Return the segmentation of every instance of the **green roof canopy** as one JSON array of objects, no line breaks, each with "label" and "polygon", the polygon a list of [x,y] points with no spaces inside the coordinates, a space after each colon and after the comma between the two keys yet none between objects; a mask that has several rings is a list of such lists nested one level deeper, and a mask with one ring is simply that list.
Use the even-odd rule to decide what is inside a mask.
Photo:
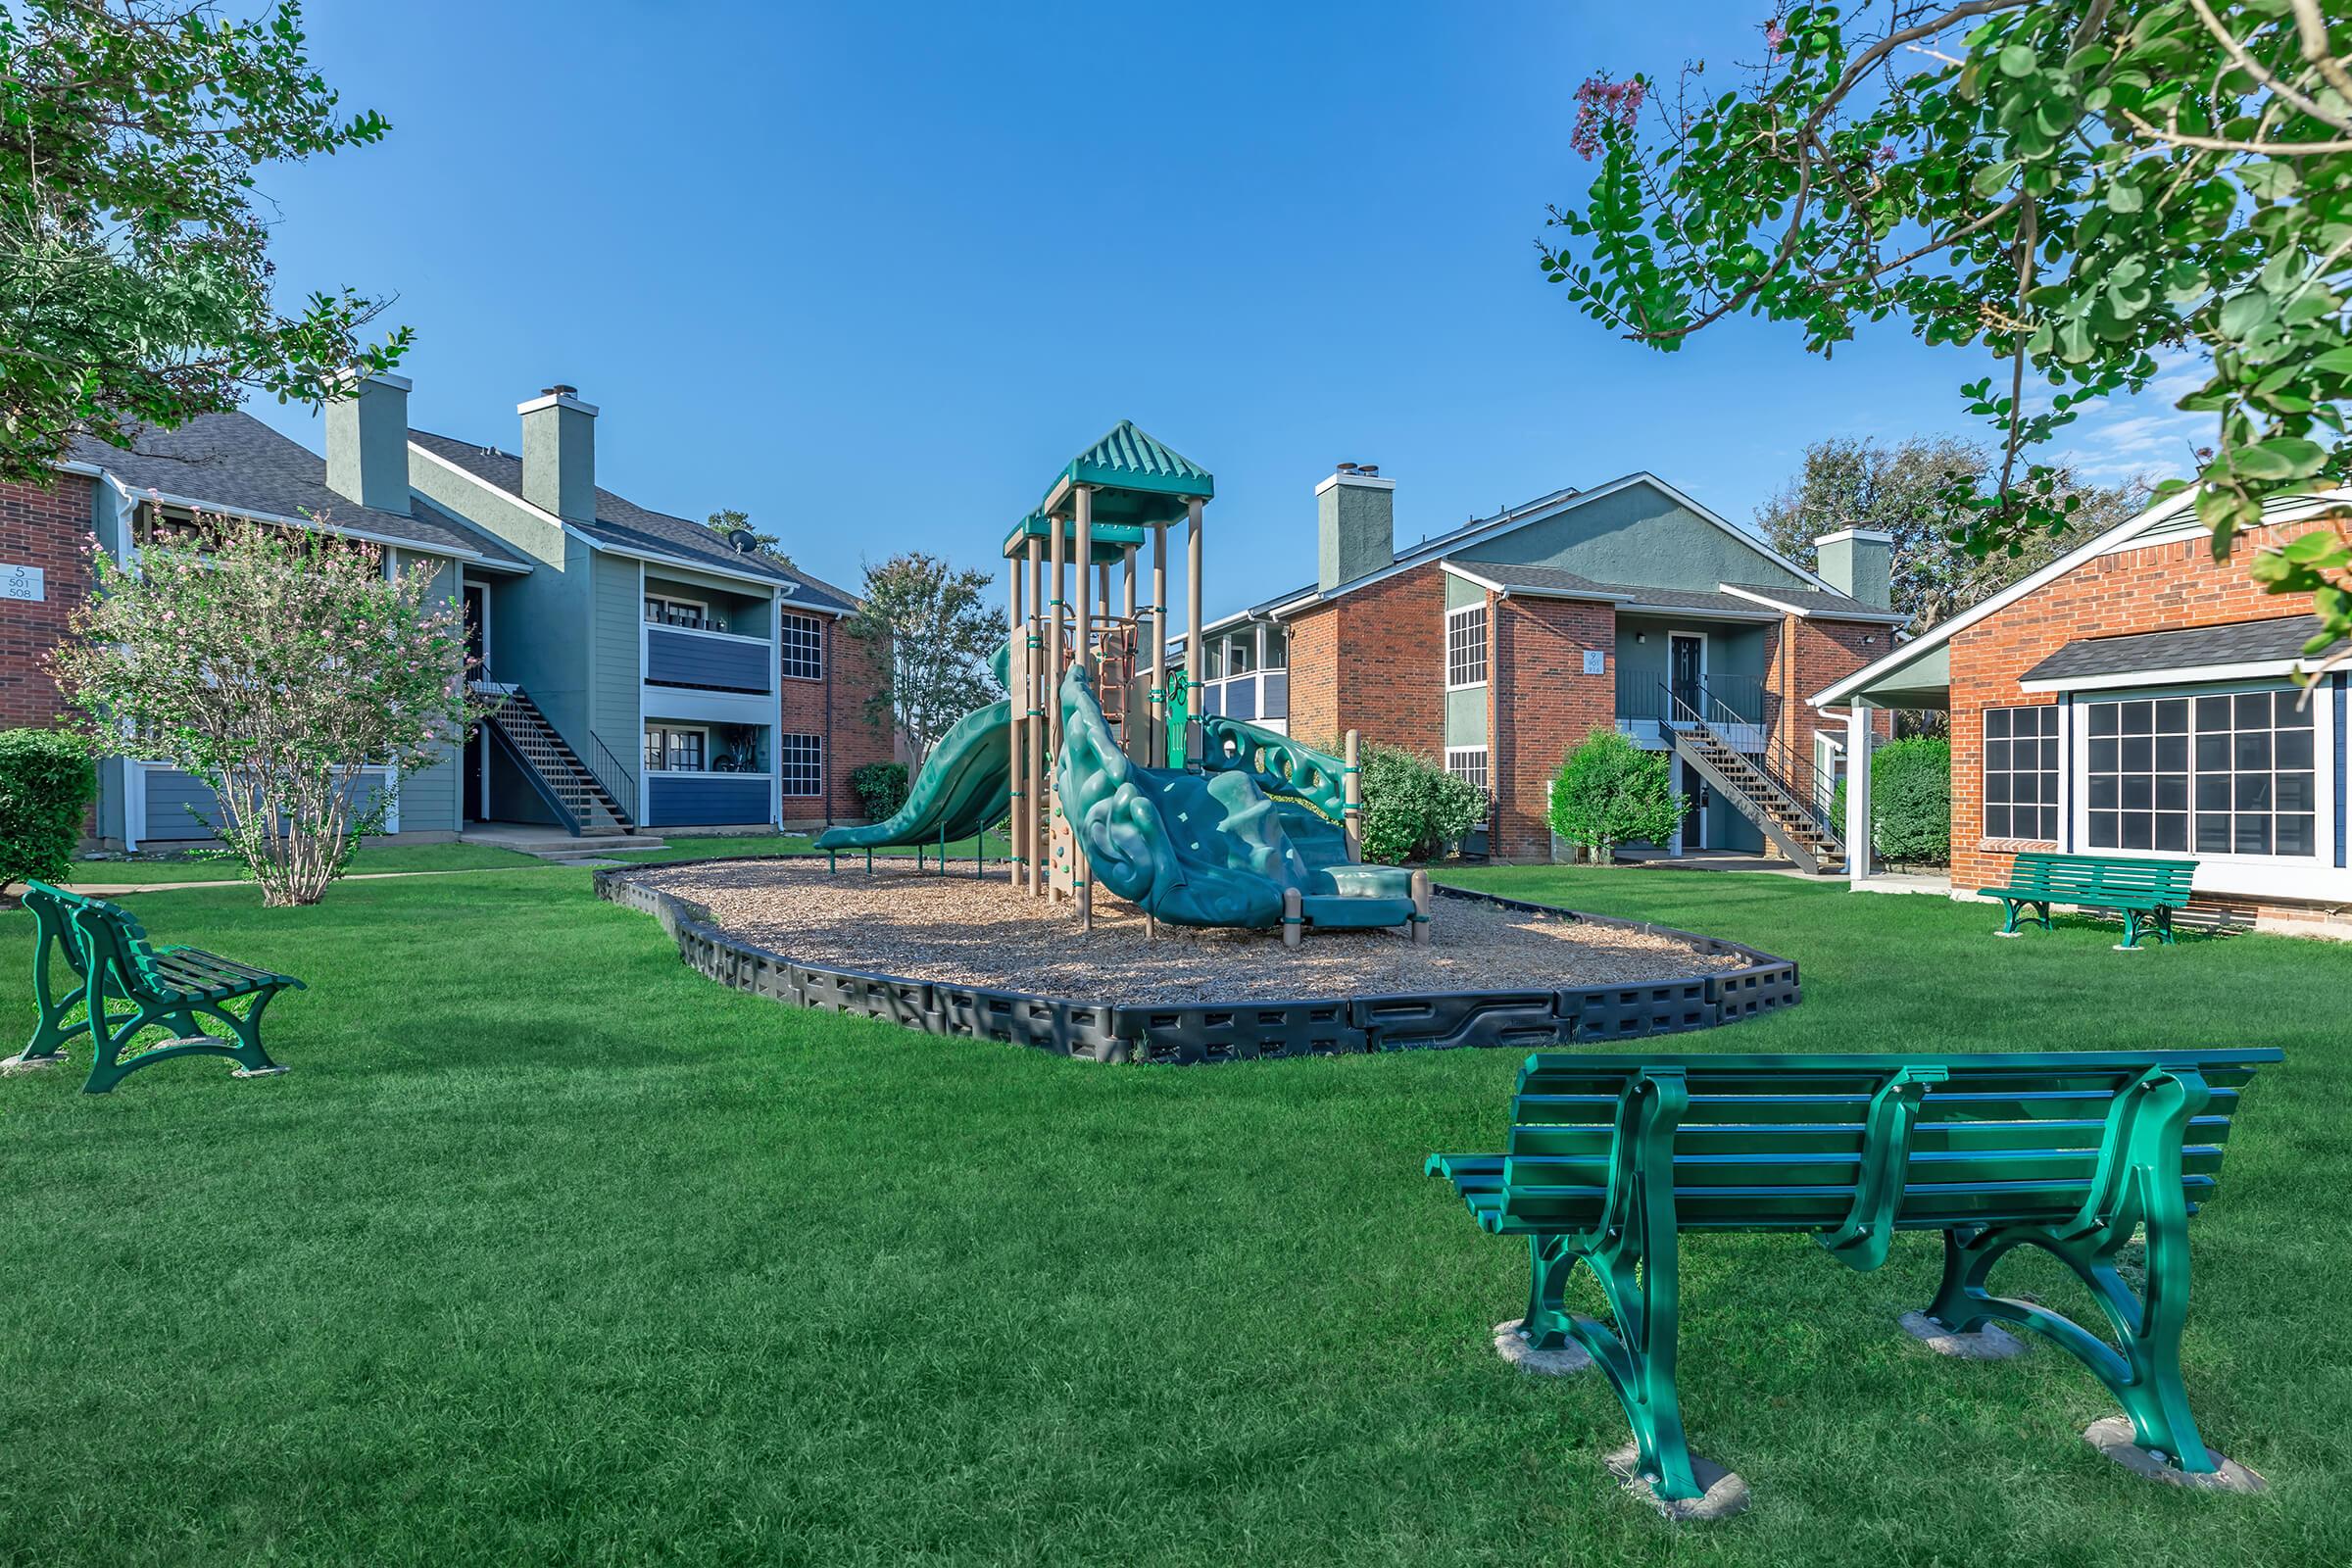
[{"label": "green roof canopy", "polygon": [[1124,419],[1118,425],[1070,462],[1052,483],[1039,511],[1046,515],[1067,517],[1074,514],[1074,489],[1081,484],[1097,487],[1092,512],[1099,530],[1103,525],[1161,526],[1184,518],[1187,498],[1213,498],[1214,476]]},{"label": "green roof canopy", "polygon": [[[1092,531],[1094,544],[1090,564],[1107,564],[1121,562],[1128,547],[1140,546],[1146,542],[1147,530],[1139,524],[1107,524],[1100,520],[1099,514]],[[1032,539],[1049,540],[1055,521],[1041,512],[1028,514],[1016,523],[1004,541],[1004,554],[1007,560],[1022,556],[1026,540]],[[1058,519],[1068,552],[1074,560],[1077,530],[1074,518],[1066,516]]]}]

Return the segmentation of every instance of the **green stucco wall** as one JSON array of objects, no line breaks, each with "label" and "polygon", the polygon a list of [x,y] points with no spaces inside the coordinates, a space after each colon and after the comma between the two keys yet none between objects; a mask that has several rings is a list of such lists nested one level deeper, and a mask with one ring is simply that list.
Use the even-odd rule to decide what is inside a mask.
[{"label": "green stucco wall", "polygon": [[1647,484],[1638,483],[1456,553],[1457,559],[1553,566],[1603,582],[1711,591],[1723,582],[1806,587],[1802,579],[1749,545]]},{"label": "green stucco wall", "polygon": [[[641,681],[642,599],[639,562],[600,554],[594,558],[595,592],[593,629],[592,732],[618,763],[634,775],[642,769]],[[601,768],[612,766],[599,755],[592,759],[592,765]]]},{"label": "green stucco wall", "polygon": [[[399,806],[402,832],[454,832],[461,828],[462,796],[458,750],[445,748],[442,760],[428,769],[407,775],[401,780]],[[393,551],[394,569],[406,572],[422,564],[433,567],[432,597],[456,609],[460,594],[460,572],[456,561],[403,551]]]}]

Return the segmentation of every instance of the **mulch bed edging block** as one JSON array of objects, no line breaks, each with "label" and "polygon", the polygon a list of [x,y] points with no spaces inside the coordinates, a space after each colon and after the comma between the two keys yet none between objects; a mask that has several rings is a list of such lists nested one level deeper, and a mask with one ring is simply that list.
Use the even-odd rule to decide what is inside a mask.
[{"label": "mulch bed edging block", "polygon": [[1441,897],[1490,905],[1543,918],[1636,929],[1689,943],[1700,953],[1748,958],[1742,968],[1662,981],[1551,991],[1500,991],[1284,1001],[1253,1000],[1119,1006],[810,964],[730,935],[699,904],[630,881],[631,874],[710,862],[672,861],[612,866],[593,873],[598,898],[653,915],[677,944],[682,961],[721,984],[785,1004],[892,1021],[927,1034],[1013,1043],[1082,1059],[1178,1064],[1463,1047],[1531,1050],[1570,1043],[1599,1043],[1713,1027],[1793,1005],[1802,999],[1796,963],[1744,946],[1649,922],[1567,910],[1443,885],[1432,890]]}]

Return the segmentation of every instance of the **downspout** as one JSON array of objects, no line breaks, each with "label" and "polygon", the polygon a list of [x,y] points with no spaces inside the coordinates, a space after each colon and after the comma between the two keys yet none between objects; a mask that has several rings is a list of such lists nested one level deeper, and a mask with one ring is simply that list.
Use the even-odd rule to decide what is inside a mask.
[{"label": "downspout", "polygon": [[833,739],[837,727],[834,695],[834,675],[841,619],[837,615],[824,623],[823,697],[823,714],[824,734],[819,746],[823,776],[821,808],[827,828],[835,825],[832,805],[835,765]]}]

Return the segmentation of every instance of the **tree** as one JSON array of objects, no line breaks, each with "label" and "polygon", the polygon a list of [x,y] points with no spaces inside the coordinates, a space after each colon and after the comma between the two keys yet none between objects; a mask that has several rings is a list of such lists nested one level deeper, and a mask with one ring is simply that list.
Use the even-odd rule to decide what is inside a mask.
[{"label": "tree", "polygon": [[[1391,744],[1367,743],[1361,750],[1361,853],[1366,861],[1391,864],[1436,857],[1447,843],[1457,843],[1492,814],[1486,792],[1432,760]],[[1325,748],[1336,755],[1340,747]]]},{"label": "tree", "polygon": [[68,877],[89,805],[96,795],[96,777],[84,741],[74,734],[43,729],[0,730],[0,892],[24,880],[38,878],[54,882]]},{"label": "tree", "polygon": [[985,596],[993,579],[978,570],[954,568],[943,559],[912,551],[865,567],[862,602],[846,626],[852,636],[888,645],[889,684],[867,700],[867,714],[873,721],[892,723],[907,737],[918,762],[956,720],[1000,694],[985,662],[1005,635],[1003,620],[992,612]]},{"label": "tree", "polygon": [[1616,729],[1597,730],[1567,756],[1552,782],[1548,816],[1553,833],[1588,850],[1598,863],[1612,863],[1617,844],[1634,841],[1667,844],[1690,806],[1689,797],[1672,791],[1666,753],[1643,751]]},{"label": "tree", "polygon": [[2141,509],[2146,486],[2100,487],[2081,484],[2061,471],[2060,492],[2071,499],[2071,520],[2061,532],[2039,534],[1980,557],[1957,547],[1948,539],[1941,497],[1955,485],[1985,482],[1993,460],[1988,447],[1950,437],[1912,437],[1890,447],[1870,439],[1829,438],[1807,446],[1800,473],[1756,512],[1758,528],[1777,552],[1810,568],[1816,564],[1815,538],[1824,533],[1857,526],[1892,535],[1892,606],[1914,635],[1981,601]]},{"label": "tree", "polygon": [[259,881],[269,906],[316,904],[344,868],[359,838],[380,828],[395,801],[395,785],[361,806],[362,768],[388,765],[400,777],[442,761],[488,707],[470,691],[464,620],[423,564],[386,576],[378,548],[316,531],[199,516],[191,527],[143,546],[135,573],[98,556],[98,591],[50,662],[63,691],[89,714],[93,745],[104,754],[162,760],[208,782],[220,798],[220,837]]},{"label": "tree", "polygon": [[748,513],[734,509],[722,509],[708,515],[708,525],[741,548],[747,541],[750,548],[774,555],[789,565],[789,559],[780,554],[781,537],[777,535],[753,528]]},{"label": "tree", "polygon": [[350,291],[311,294],[292,315],[272,304],[268,220],[254,207],[257,167],[377,141],[389,125],[373,112],[338,119],[337,98],[311,68],[298,4],[282,3],[255,22],[223,20],[208,0],[24,0],[0,8],[0,480],[47,481],[74,436],[86,434],[125,447],[141,423],[172,429],[198,415],[232,410],[253,390],[318,406],[350,366],[377,371],[396,364],[412,339],[405,326],[368,347],[357,336],[381,306]]},{"label": "tree", "polygon": [[[2069,528],[2063,469],[2037,454],[2089,403],[2145,389],[2180,354],[2205,375],[2178,407],[2214,416],[2215,438],[2189,487],[2219,560],[2269,500],[2342,484],[2352,472],[2345,410],[2352,372],[2352,12],[2300,0],[1879,0],[1852,7],[1795,4],[1764,28],[1765,58],[1741,87],[1707,100],[1696,87],[1704,63],[1688,67],[1671,106],[1646,77],[1586,82],[1572,143],[1601,167],[1582,205],[1551,211],[1561,239],[1538,247],[1543,267],[1584,312],[1640,342],[1670,351],[1712,323],[1741,314],[1800,324],[1808,349],[1827,355],[1862,322],[1898,318],[1926,343],[1990,359],[1992,371],[1961,387],[1964,404],[1998,434],[1988,481],[1949,487],[1943,518],[1977,555]],[[2250,571],[2274,593],[2309,594],[2324,623],[2311,652],[2352,629],[2352,515],[2334,508],[2322,526],[2253,560]],[[1661,106],[1654,132],[1638,124],[1645,102]]]}]

